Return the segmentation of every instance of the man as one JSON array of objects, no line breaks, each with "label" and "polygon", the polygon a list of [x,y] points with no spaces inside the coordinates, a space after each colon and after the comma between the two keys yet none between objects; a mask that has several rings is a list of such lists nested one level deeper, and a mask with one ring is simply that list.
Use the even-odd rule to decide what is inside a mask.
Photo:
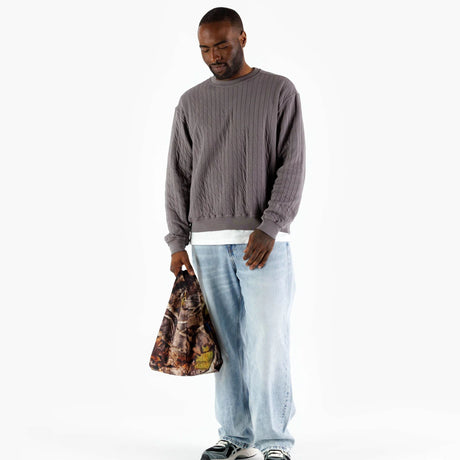
[{"label": "man", "polygon": [[175,110],[166,175],[166,213],[169,232],[164,238],[171,251],[170,270],[177,276],[183,265],[194,275],[185,247],[191,242],[193,263],[221,347],[223,366],[215,375],[215,408],[220,440],[203,452],[202,460],[223,459],[292,460],[293,437],[287,427],[295,412],[291,383],[289,352],[289,319],[295,288],[290,243],[290,224],[298,212],[305,178],[305,141],[299,93],[288,78],[248,65],[242,52],[247,40],[240,16],[232,9],[219,7],[211,10],[200,20],[198,38],[203,60],[214,75],[183,93]]}]

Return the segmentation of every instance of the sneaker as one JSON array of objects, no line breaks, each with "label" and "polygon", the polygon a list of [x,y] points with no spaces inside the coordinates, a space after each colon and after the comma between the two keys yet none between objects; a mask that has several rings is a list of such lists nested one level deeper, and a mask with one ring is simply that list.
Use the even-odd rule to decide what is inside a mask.
[{"label": "sneaker", "polygon": [[274,448],[273,449],[269,449],[269,450],[264,452],[264,460],[291,460],[291,455],[285,451],[280,449]]},{"label": "sneaker", "polygon": [[254,460],[264,460],[263,455],[258,449],[249,447],[250,448],[243,448],[238,446],[227,440],[221,439],[213,446],[205,450],[202,455],[201,460],[212,460],[216,459],[239,460],[249,459]]}]

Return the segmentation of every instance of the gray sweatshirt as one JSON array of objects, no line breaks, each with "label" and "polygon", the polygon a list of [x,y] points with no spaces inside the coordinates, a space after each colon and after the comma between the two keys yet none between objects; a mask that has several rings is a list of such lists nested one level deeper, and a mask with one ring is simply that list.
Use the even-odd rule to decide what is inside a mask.
[{"label": "gray sweatshirt", "polygon": [[218,80],[213,76],[184,92],[175,108],[167,164],[165,187],[166,218],[169,232],[164,238],[172,254],[185,248],[190,243],[191,232],[231,229],[252,230],[257,228],[274,238],[279,231],[290,233],[290,225],[299,209],[306,172],[306,150],[300,96],[292,82],[286,77],[254,67],[250,73],[232,80]]}]

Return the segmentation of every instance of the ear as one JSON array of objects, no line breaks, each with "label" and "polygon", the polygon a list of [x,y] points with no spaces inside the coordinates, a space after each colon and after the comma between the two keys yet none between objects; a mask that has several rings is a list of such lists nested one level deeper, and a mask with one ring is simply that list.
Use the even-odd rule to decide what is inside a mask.
[{"label": "ear", "polygon": [[244,47],[246,43],[247,39],[246,34],[244,31],[241,33],[240,40],[241,46]]}]

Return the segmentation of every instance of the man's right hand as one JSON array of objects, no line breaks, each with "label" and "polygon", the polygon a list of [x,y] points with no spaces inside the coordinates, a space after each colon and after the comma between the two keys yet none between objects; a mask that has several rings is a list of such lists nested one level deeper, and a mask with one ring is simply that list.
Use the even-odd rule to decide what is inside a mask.
[{"label": "man's right hand", "polygon": [[181,270],[183,265],[185,265],[187,272],[192,275],[195,275],[191,263],[190,263],[187,251],[184,250],[173,253],[171,257],[170,271],[173,272],[176,277]]}]

